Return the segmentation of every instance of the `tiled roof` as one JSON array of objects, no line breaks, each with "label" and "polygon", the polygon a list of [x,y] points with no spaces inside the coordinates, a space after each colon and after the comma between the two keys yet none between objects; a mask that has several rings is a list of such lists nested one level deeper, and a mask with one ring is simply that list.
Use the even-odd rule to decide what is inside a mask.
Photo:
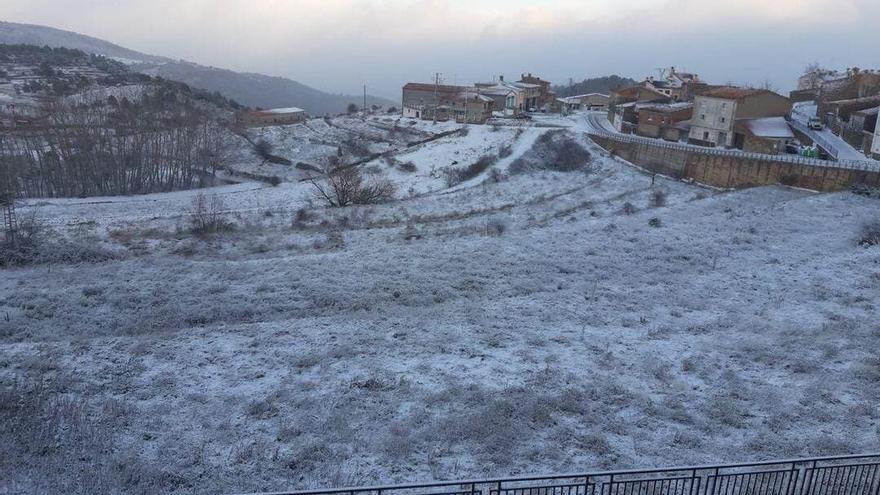
[{"label": "tiled roof", "polygon": [[702,96],[736,100],[752,96],[763,93],[768,93],[771,91],[758,89],[732,87],[726,86],[707,91],[701,94]]},{"label": "tiled roof", "polygon": [[656,112],[661,113],[671,113],[686,110],[693,108],[693,104],[688,102],[680,102],[682,103],[664,104],[654,104],[641,108],[644,110]]},{"label": "tiled roof", "polygon": [[305,112],[304,110],[296,107],[289,107],[287,108],[282,108],[268,109],[260,111],[260,113],[269,114],[285,114],[300,113]]},{"label": "tiled roof", "polygon": [[442,93],[460,93],[468,88],[461,86],[441,85],[437,85],[428,83],[414,83],[410,82],[403,86],[403,90],[418,91],[435,91]]}]

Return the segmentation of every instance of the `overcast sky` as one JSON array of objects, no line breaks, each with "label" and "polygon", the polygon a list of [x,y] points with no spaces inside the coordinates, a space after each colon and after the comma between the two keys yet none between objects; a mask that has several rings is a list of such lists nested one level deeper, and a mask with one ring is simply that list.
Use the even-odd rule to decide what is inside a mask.
[{"label": "overcast sky", "polygon": [[487,80],[498,73],[513,77],[529,71],[557,83],[615,73],[639,79],[656,73],[656,68],[673,65],[696,72],[708,81],[762,84],[769,80],[778,90],[789,91],[803,68],[813,60],[838,69],[853,66],[880,68],[880,0],[0,0],[0,17],[8,21],[48,25],[98,37],[136,50],[237,70],[285,76],[327,91],[357,93],[365,83],[372,93],[397,98],[404,81],[428,81],[439,71],[449,84]]}]

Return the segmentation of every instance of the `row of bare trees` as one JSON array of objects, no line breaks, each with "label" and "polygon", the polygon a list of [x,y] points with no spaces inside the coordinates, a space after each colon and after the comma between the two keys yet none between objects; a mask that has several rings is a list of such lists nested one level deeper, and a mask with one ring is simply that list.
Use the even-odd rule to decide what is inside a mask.
[{"label": "row of bare trees", "polygon": [[196,187],[211,177],[223,161],[225,154],[225,132],[216,117],[173,93],[149,96],[126,109],[107,104],[105,99],[87,102],[60,99],[43,106],[39,117],[29,127],[12,129],[0,138],[0,166],[16,194],[23,197],[58,197],[135,194],[166,191]]}]

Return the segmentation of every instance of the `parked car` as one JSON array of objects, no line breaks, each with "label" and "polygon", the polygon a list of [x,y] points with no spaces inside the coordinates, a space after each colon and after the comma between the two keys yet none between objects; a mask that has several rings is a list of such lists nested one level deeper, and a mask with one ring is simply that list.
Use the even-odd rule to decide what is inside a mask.
[{"label": "parked car", "polygon": [[808,125],[810,129],[815,130],[820,130],[818,131],[824,130],[824,124],[820,118],[818,117],[811,117],[808,122]]}]

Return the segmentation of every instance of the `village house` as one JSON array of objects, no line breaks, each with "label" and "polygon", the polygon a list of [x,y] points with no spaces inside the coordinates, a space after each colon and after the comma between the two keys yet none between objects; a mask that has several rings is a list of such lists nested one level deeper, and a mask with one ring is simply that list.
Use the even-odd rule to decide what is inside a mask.
[{"label": "village house", "polygon": [[870,149],[871,154],[872,158],[876,159],[880,159],[880,125],[875,125],[875,129]]},{"label": "village house", "polygon": [[520,93],[505,85],[501,84],[489,86],[477,85],[477,92],[481,95],[491,98],[493,101],[494,112],[500,115],[509,117],[517,115],[522,112],[518,97]]},{"label": "village house", "polygon": [[436,110],[437,120],[448,120],[448,109],[452,107],[454,97],[467,89],[463,86],[440,85],[410,82],[402,87],[402,113],[405,118],[428,119],[434,119]]},{"label": "village house", "polygon": [[694,93],[693,88],[704,84],[695,73],[678,72],[674,66],[664,71],[664,77],[657,79],[650,75],[642,84],[645,87],[653,90],[665,95],[673,101],[690,101]]},{"label": "village house", "polygon": [[868,109],[872,109],[880,105],[880,95],[870,96],[843,100],[827,101],[822,101],[818,103],[817,115],[821,117],[828,125],[838,131],[847,123],[849,122],[852,115],[860,111]]},{"label": "village house", "polygon": [[653,89],[638,85],[620,87],[611,91],[610,98],[610,105],[622,103],[638,102],[659,103],[668,103],[672,101],[670,97]]},{"label": "village house", "polygon": [[705,146],[734,147],[742,149],[744,145],[745,134],[735,132],[736,121],[769,117],[785,117],[790,114],[792,105],[789,99],[768,90],[752,89],[732,87],[721,87],[706,92],[695,97],[688,142]]},{"label": "village house", "polygon": [[865,71],[857,68],[848,69],[846,77],[824,81],[820,84],[817,99],[821,102],[847,100],[856,99],[880,95],[880,73],[870,70]]},{"label": "village house", "polygon": [[451,113],[455,121],[459,123],[478,124],[485,124],[488,120],[492,118],[494,103],[493,98],[480,94],[477,89],[468,89],[456,95],[452,100]]},{"label": "village house", "polygon": [[669,104],[653,104],[645,106],[639,109],[637,118],[638,124],[636,133],[641,136],[664,139],[670,141],[679,141],[681,137],[681,128],[678,124],[690,120],[694,104],[686,102],[678,102]]},{"label": "village house", "polygon": [[867,155],[871,153],[880,107],[875,106],[870,108],[858,111],[851,114],[849,121],[842,124],[840,128],[840,137],[842,138],[855,148],[860,150]]},{"label": "village house", "polygon": [[609,119],[616,131],[628,134],[633,134],[637,132],[640,112],[643,108],[650,107],[657,103],[647,102],[627,102],[629,103],[613,104],[609,107]]},{"label": "village house", "polygon": [[671,103],[671,98],[650,88],[638,85],[617,88],[611,92],[608,110],[608,118],[618,132],[631,133],[635,132],[638,124],[638,115],[640,108],[657,104]]},{"label": "village house", "polygon": [[529,73],[527,74],[522,74],[520,80],[516,83],[525,89],[527,92],[526,111],[548,111],[550,106],[555,100],[555,95],[550,89],[551,83]]},{"label": "village house", "polygon": [[558,111],[566,112],[566,113],[580,110],[593,111],[607,111],[610,100],[608,95],[597,93],[589,93],[591,94],[578,95],[560,98],[557,98]]},{"label": "village house", "polygon": [[263,110],[247,111],[239,113],[236,118],[238,125],[245,127],[261,127],[290,125],[306,121],[308,117],[307,113],[302,109],[294,107]]},{"label": "village house", "polygon": [[743,151],[774,155],[784,153],[787,142],[795,140],[795,136],[788,123],[784,117],[768,117],[764,118],[737,120],[735,127],[734,147]]},{"label": "village house", "polygon": [[[486,83],[476,83],[475,87],[481,90],[497,90],[498,92],[511,91],[514,93],[514,106],[511,108],[505,106],[504,113],[511,113],[511,109],[514,116],[526,111],[527,91],[517,83],[510,82],[506,82],[503,75],[498,77],[498,81]],[[495,111],[501,111],[501,107],[495,105]],[[487,93],[483,93],[490,97],[494,96]],[[532,88],[533,96],[536,90]],[[507,105],[507,101],[505,98],[505,105]]]},{"label": "village house", "polygon": [[482,124],[492,117],[494,99],[488,96],[479,94],[480,89],[461,86],[440,85],[417,83],[407,83],[402,90],[402,112],[404,117],[428,120],[435,118],[439,121],[445,121],[451,118],[458,122]]}]

